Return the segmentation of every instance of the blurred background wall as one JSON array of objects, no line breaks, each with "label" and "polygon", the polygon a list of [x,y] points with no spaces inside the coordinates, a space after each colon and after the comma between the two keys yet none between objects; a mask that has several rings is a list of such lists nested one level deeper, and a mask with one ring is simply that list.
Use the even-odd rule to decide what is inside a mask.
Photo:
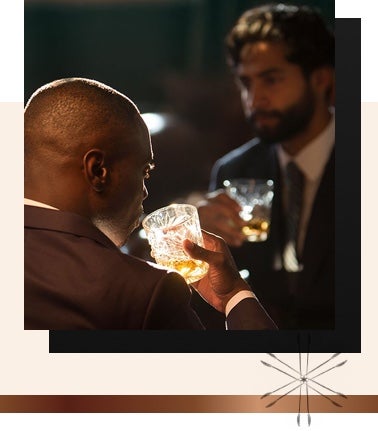
[{"label": "blurred background wall", "polygon": [[[252,0],[69,0],[25,0],[24,6],[25,48],[25,102],[33,91],[43,84],[62,77],[77,76],[99,80],[128,95],[138,106],[142,113],[159,113],[165,124],[150,124],[156,162],[156,168],[147,184],[150,194],[145,203],[145,211],[149,212],[159,207],[184,198],[192,192],[206,191],[211,167],[216,159],[250,139],[251,135],[242,113],[238,92],[225,62],[224,51],[224,38],[241,13],[247,9],[266,2]],[[320,8],[330,25],[334,25],[334,0],[329,0],[291,1],[295,4],[308,4]]]}]

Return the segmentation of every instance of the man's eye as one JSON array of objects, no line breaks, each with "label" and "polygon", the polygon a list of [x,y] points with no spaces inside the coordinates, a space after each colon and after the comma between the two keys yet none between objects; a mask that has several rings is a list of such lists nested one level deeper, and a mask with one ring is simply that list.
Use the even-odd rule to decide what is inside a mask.
[{"label": "man's eye", "polygon": [[269,85],[272,85],[277,83],[278,81],[279,83],[280,78],[276,76],[269,76],[265,77],[265,83]]},{"label": "man's eye", "polygon": [[266,81],[268,84],[274,84],[276,81],[276,79],[274,78],[267,78]]}]

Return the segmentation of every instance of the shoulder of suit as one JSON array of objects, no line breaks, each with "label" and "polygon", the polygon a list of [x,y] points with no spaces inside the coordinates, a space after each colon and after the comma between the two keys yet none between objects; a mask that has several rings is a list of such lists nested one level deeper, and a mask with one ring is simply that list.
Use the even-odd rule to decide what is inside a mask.
[{"label": "shoulder of suit", "polygon": [[171,279],[179,278],[182,282],[182,277],[175,271],[171,270],[156,263],[150,261],[146,261],[142,259],[131,256],[127,256],[133,260],[133,265],[138,266],[142,270],[152,272],[161,277],[169,276],[170,280]]},{"label": "shoulder of suit", "polygon": [[175,271],[171,270],[156,263],[142,259],[137,257],[122,253],[124,257],[124,259],[128,261],[129,265],[138,273],[142,273],[146,274],[147,273],[154,274],[158,277],[164,277],[168,275],[170,279],[176,277],[183,278]]},{"label": "shoulder of suit", "polygon": [[179,283],[185,285],[186,283],[180,274],[175,271],[169,269],[153,262],[144,260],[137,257],[132,256],[124,254],[125,259],[126,259],[136,275],[140,274],[142,279],[147,277],[145,276],[153,277],[157,280],[158,279],[164,279],[175,284]]},{"label": "shoulder of suit", "polygon": [[167,274],[167,268],[165,268],[152,262],[124,253],[122,253],[122,257],[136,272],[145,273],[154,273],[158,276],[163,276]]},{"label": "shoulder of suit", "polygon": [[219,166],[245,158],[251,155],[256,155],[260,153],[266,153],[268,146],[262,144],[258,138],[255,138],[235,149],[226,154],[219,159],[216,163]]}]

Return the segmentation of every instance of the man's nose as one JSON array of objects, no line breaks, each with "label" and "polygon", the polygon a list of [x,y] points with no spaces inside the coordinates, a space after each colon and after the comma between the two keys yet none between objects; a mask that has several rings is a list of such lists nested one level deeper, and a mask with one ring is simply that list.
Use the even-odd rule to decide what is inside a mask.
[{"label": "man's nose", "polygon": [[253,85],[255,86],[248,88],[245,102],[247,110],[251,113],[255,111],[260,109],[264,109],[268,108],[269,101],[263,89],[258,85]]}]

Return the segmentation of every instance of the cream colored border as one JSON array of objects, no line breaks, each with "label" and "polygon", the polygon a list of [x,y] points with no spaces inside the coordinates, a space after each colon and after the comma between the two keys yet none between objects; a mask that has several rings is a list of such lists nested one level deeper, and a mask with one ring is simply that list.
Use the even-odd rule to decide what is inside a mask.
[{"label": "cream colored border", "polygon": [[[48,354],[48,332],[23,332],[23,314],[22,233],[19,228],[22,222],[22,103],[0,103],[1,139],[3,153],[1,174],[3,190],[1,220],[3,238],[2,285],[0,296],[0,334],[1,346],[0,367],[0,393],[5,394],[148,394],[231,394],[239,395],[264,393],[267,389],[266,383],[273,379],[271,371],[261,366],[259,362],[265,356],[256,354],[152,354],[102,355],[98,354],[76,355],[71,354],[59,355]],[[345,355],[349,364],[326,379],[328,385],[348,394],[376,394],[378,386],[378,374],[374,372],[378,358],[376,346],[376,307],[377,301],[375,245],[377,238],[377,207],[375,200],[377,145],[375,122],[378,117],[378,103],[363,103],[362,108],[362,159],[363,163],[362,180],[362,267],[363,271],[362,312],[362,354]],[[292,363],[296,363],[296,356],[288,354],[281,357]],[[225,377],[225,370],[232,369],[232,378]],[[281,381],[278,375],[274,377],[274,384],[279,385]],[[319,361],[328,355],[315,355]],[[349,16],[360,16],[359,12]]]},{"label": "cream colored border", "polygon": [[[62,388],[46,385],[45,381],[63,375],[68,379],[63,392],[70,393],[70,388],[78,378],[78,373],[70,371],[75,368],[76,360],[75,355],[67,355],[63,361],[52,355],[46,375],[43,371],[47,355],[47,333],[37,333],[26,337],[22,329],[22,320],[19,313],[21,301],[18,287],[22,281],[22,235],[18,228],[23,219],[20,210],[22,195],[22,130],[22,122],[16,115],[7,129],[7,121],[19,108],[0,104],[0,135],[3,154],[1,175],[3,188],[1,222],[3,228],[2,285],[0,292],[0,339],[1,345],[0,368],[0,394],[21,393],[33,394],[38,392],[59,393]],[[376,336],[376,317],[375,248],[374,243],[377,239],[376,224],[377,206],[374,201],[376,178],[375,160],[377,160],[376,140],[377,105],[363,105],[363,116],[362,225],[363,241],[362,245],[363,293],[363,355],[349,355],[348,374],[345,378],[360,393],[377,393],[377,381],[375,369],[377,352],[374,347]],[[0,415],[2,429],[48,430],[53,424],[55,429],[84,429],[90,426],[94,430],[114,426],[135,424],[140,429],[150,429],[162,424],[165,430],[188,429],[215,428],[219,430],[228,430],[236,426],[286,430],[296,428],[292,414],[199,414],[168,414],[130,415],[104,414],[62,415],[30,414],[17,415],[8,413]],[[14,77],[14,72],[23,70],[21,42],[23,35],[22,0],[13,0],[2,5],[3,18],[0,37],[2,61],[0,101],[22,101],[22,78]],[[363,17],[363,72],[362,101],[378,101],[376,56],[372,55],[376,28],[375,2],[357,2],[353,0],[336,0],[336,17]],[[153,370],[158,372],[167,355],[156,355],[147,363],[134,355],[129,362],[122,361],[122,355],[113,357],[99,355],[92,364],[92,354],[86,360],[91,366],[86,378],[85,392],[101,388],[96,383],[90,384],[90,373],[94,382],[103,374],[115,365],[121,376],[130,365],[134,369],[149,367],[141,382],[150,376]],[[236,361],[239,367],[245,367],[251,383],[247,393],[256,393],[253,381],[262,368],[256,368],[258,360],[251,355],[229,355],[225,356],[211,355],[220,381],[224,379],[224,369]],[[347,424],[353,429],[377,422],[376,415],[319,415],[312,415],[315,429],[333,429]],[[195,355],[193,364],[191,359],[194,355],[173,355],[168,364],[182,369],[181,377],[186,374],[192,375],[192,369],[198,373],[194,377],[194,381],[204,380],[211,392],[215,377],[206,375],[207,367],[206,355]],[[176,373],[168,373],[156,385],[164,388],[167,381],[176,377]],[[110,375],[109,382],[100,393],[108,392],[113,380]],[[127,379],[121,377],[124,391],[129,388]],[[240,393],[233,384],[226,393]],[[227,383],[219,384],[216,380],[214,388],[228,387]],[[79,358],[80,368],[85,362],[85,358]],[[10,86],[9,91],[2,91],[5,86]],[[354,367],[354,375],[349,367],[352,363]],[[42,381],[42,390],[37,390]],[[6,75],[4,65],[8,66]]]}]

